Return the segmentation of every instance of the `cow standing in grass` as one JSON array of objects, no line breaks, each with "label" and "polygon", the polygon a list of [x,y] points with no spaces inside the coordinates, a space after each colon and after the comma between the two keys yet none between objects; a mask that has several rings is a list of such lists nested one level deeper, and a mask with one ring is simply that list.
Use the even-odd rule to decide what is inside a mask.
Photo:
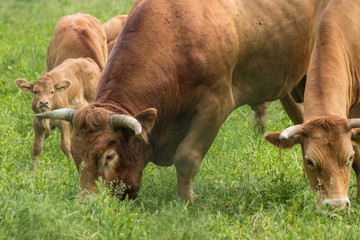
[{"label": "cow standing in grass", "polygon": [[356,144],[360,144],[360,119],[347,119],[360,117],[360,17],[360,2],[353,0],[342,1],[338,0],[331,0],[321,19],[320,24],[307,75],[304,100],[304,124],[292,126],[281,132],[270,132],[265,134],[265,139],[279,148],[289,148],[297,144],[301,144],[303,155],[304,170],[312,190],[320,193],[318,204],[343,207],[350,205],[348,194],[351,166],[355,169],[357,181],[357,198],[360,198],[360,154]]},{"label": "cow standing in grass", "polygon": [[[31,83],[24,79],[18,79],[14,82],[21,90],[33,93],[32,107],[34,114],[62,108],[72,108],[77,109],[85,106],[94,100],[95,90],[102,69],[103,69],[107,59],[107,48],[105,32],[100,22],[95,18],[87,14],[75,14],[68,16],[62,17],[56,25],[50,45],[49,44],[46,60],[46,73],[35,82]],[[61,148],[67,158],[71,158],[70,145],[71,125],[67,122],[55,120],[50,120],[34,117],[33,124],[35,136],[32,155],[35,165],[43,147],[43,142],[56,127],[61,131]]]},{"label": "cow standing in grass", "polygon": [[234,1],[222,0],[218,1],[162,0],[145,0],[136,2],[129,15],[102,75],[97,89],[95,101],[87,107],[77,110],[60,110],[36,115],[40,117],[64,119],[63,114],[67,112],[67,120],[72,122],[74,130],[71,142],[72,155],[77,163],[84,162],[84,167],[80,174],[80,187],[90,192],[96,191],[96,182],[101,176],[106,184],[113,185],[124,183],[127,187],[122,197],[128,194],[131,199],[136,198],[140,189],[143,170],[150,161],[161,166],[175,165],[177,176],[177,195],[184,201],[193,201],[192,180],[200,168],[201,161],[211,145],[220,127],[232,111],[239,106],[247,104],[253,107],[266,106],[266,102],[283,98],[298,84],[305,74],[309,61],[312,43],[313,29],[327,1],[301,0],[273,0]]}]

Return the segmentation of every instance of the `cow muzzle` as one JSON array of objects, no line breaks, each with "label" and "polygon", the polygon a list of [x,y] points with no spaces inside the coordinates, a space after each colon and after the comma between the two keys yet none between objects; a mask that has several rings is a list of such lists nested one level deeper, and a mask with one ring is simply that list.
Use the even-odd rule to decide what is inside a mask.
[{"label": "cow muzzle", "polygon": [[340,199],[326,199],[322,201],[321,206],[323,207],[327,207],[343,209],[346,207],[350,207],[350,202],[347,196],[346,198]]},{"label": "cow muzzle", "polygon": [[50,110],[50,105],[49,101],[45,100],[40,100],[37,105],[37,108],[40,113],[45,112]]}]

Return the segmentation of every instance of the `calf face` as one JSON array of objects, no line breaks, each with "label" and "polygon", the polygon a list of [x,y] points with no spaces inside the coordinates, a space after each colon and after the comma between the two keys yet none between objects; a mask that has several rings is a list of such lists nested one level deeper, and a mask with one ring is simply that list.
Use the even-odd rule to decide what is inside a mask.
[{"label": "calf face", "polygon": [[54,99],[54,95],[63,91],[67,89],[71,85],[71,81],[65,79],[61,81],[54,84],[53,82],[46,78],[42,77],[33,83],[31,83],[26,80],[22,78],[15,81],[16,85],[23,91],[33,93],[32,109],[35,113],[39,113],[48,111],[53,109]]},{"label": "calf face", "polygon": [[354,157],[354,145],[352,141],[358,141],[358,133],[350,127],[347,119],[336,117],[328,117],[326,118],[315,118],[301,125],[293,126],[282,132],[269,132],[265,134],[265,140],[280,148],[290,148],[297,144],[301,144],[303,156],[303,168],[311,188],[315,192],[319,192],[318,205],[328,205],[336,207],[342,207],[349,206],[350,202],[348,198],[348,192],[350,177],[350,172]]}]

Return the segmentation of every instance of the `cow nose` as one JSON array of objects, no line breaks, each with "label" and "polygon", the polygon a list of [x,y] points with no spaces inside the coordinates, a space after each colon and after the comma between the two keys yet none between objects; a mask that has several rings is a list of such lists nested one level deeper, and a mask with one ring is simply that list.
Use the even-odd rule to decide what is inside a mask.
[{"label": "cow nose", "polygon": [[329,200],[331,199],[326,199],[322,202],[322,206],[325,207],[339,208],[342,209],[346,207],[350,207],[350,202],[348,198],[343,198],[345,199],[335,199]]},{"label": "cow nose", "polygon": [[40,102],[40,105],[45,106],[43,105],[47,105],[50,103],[46,100],[40,100],[39,104]]}]

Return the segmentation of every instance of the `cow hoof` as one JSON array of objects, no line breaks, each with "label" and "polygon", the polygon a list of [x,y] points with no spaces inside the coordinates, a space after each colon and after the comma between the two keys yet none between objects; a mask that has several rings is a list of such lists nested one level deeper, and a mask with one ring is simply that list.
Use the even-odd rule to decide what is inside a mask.
[{"label": "cow hoof", "polygon": [[184,193],[186,194],[182,193],[182,194],[178,192],[177,195],[177,196],[182,202],[187,203],[193,203],[195,199],[195,197],[193,193],[192,192]]},{"label": "cow hoof", "polygon": [[37,168],[37,164],[32,164],[30,167],[30,171],[36,172]]}]

